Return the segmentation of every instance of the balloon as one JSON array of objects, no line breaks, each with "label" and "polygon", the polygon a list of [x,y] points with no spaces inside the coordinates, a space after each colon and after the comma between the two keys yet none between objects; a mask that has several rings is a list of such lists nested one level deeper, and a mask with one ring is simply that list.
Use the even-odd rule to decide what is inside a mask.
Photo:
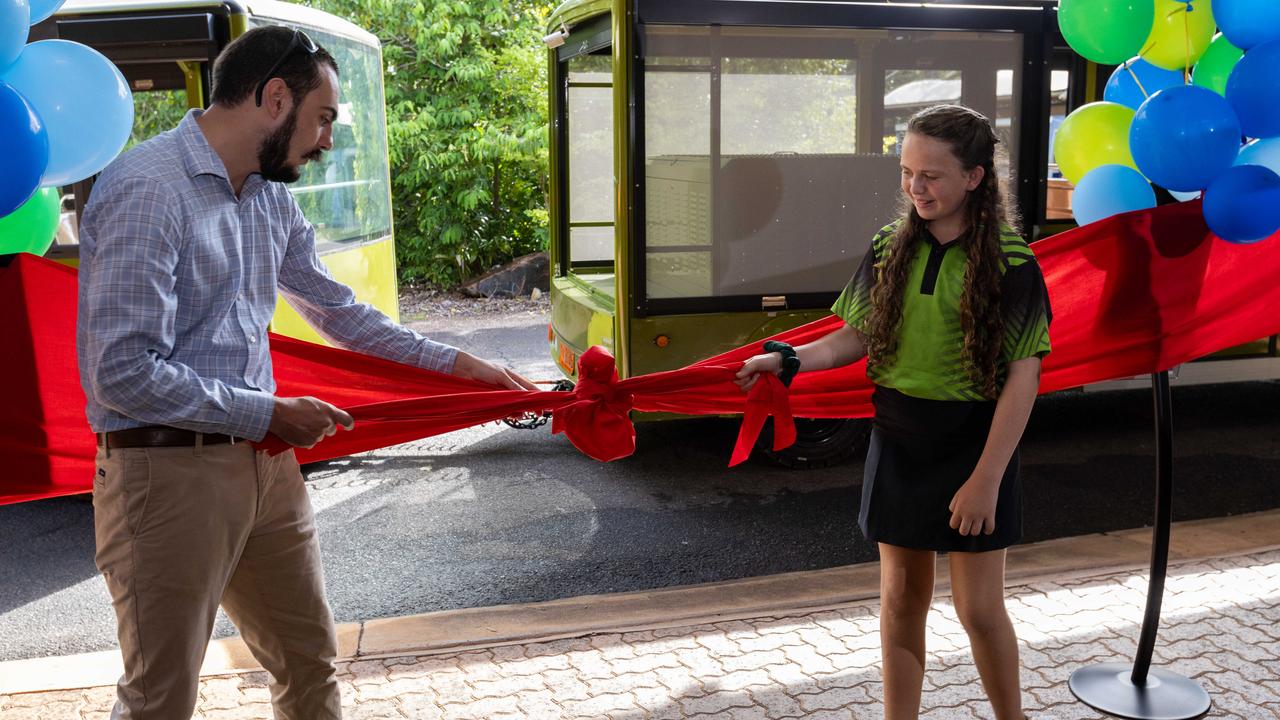
[{"label": "balloon", "polygon": [[1194,84],[1211,89],[1224,96],[1227,80],[1232,70],[1243,54],[1242,50],[1231,43],[1223,34],[1219,34],[1214,39],[1193,70],[1192,79]]},{"label": "balloon", "polygon": [[1210,0],[1155,0],[1155,16],[1153,26],[1139,54],[1150,63],[1164,69],[1177,70],[1188,68],[1195,64],[1208,48],[1216,29]]},{"label": "balloon", "polygon": [[1059,26],[1065,39],[1076,52],[1087,59],[1102,64],[1118,64],[1138,53],[1149,33],[1154,19],[1154,8],[1152,0],[1060,0],[1058,11]]},{"label": "balloon", "polygon": [[50,150],[48,166],[42,184],[50,186],[66,185],[99,172],[121,151],[130,136],[133,119],[132,95],[120,71],[100,53],[84,45],[64,40],[46,40],[28,44],[15,63],[0,74],[0,82],[8,82],[26,99],[42,118],[48,131]]},{"label": "balloon", "polygon": [[42,21],[50,17],[66,0],[30,0],[30,11],[31,15],[30,24],[33,25]]},{"label": "balloon", "polygon": [[1170,190],[1189,191],[1205,188],[1211,181],[1230,167],[1238,152],[1241,132],[1239,122],[1226,99],[1203,87],[1186,85],[1160,91],[1147,100],[1135,114],[1129,136],[1130,147],[1138,169],[1151,181]]},{"label": "balloon", "polygon": [[1054,140],[1054,157],[1063,175],[1073,183],[1077,183],[1093,168],[1108,164],[1117,164],[1137,168],[1129,148],[1129,127],[1134,115],[1134,110],[1119,104],[1106,102],[1095,102],[1080,107],[1066,117],[1056,133]]},{"label": "balloon", "polygon": [[30,21],[30,11],[26,0],[0,0],[0,72],[14,62],[22,51],[27,40]]},{"label": "balloon", "polygon": [[1170,195],[1180,202],[1184,202],[1198,198],[1202,195],[1200,191],[1183,192],[1181,191],[1175,191],[1169,190]]},{"label": "balloon", "polygon": [[1226,86],[1226,98],[1238,116],[1243,133],[1248,137],[1263,138],[1280,136],[1280,40],[1275,40],[1254,47],[1241,58],[1231,73]]},{"label": "balloon", "polygon": [[1138,57],[1134,57],[1117,67],[1112,73],[1104,89],[1104,100],[1120,104],[1136,110],[1149,96],[1162,89],[1184,84],[1183,72],[1166,70],[1154,66]]},{"label": "balloon", "polygon": [[1235,46],[1246,50],[1268,41],[1280,39],[1280,4],[1272,0],[1214,0],[1213,13],[1222,32]]},{"label": "balloon", "polygon": [[1270,138],[1268,139],[1256,140],[1246,145],[1240,150],[1234,163],[1236,165],[1251,164],[1266,167],[1280,175],[1280,138]]},{"label": "balloon", "polygon": [[1233,167],[1216,179],[1204,192],[1203,212],[1209,228],[1217,235],[1225,240],[1238,243],[1249,243],[1265,239],[1280,229],[1280,175],[1265,167],[1245,164]]},{"label": "balloon", "polygon": [[0,82],[0,138],[4,138],[5,166],[0,175],[0,217],[9,214],[25,203],[40,185],[42,176],[46,170],[50,154],[49,138],[40,117],[18,92],[8,85]]},{"label": "balloon", "polygon": [[1078,223],[1084,225],[1123,212],[1154,207],[1156,203],[1155,193],[1148,181],[1136,170],[1122,165],[1103,165],[1092,170],[1082,178],[1073,191],[1071,201],[1072,211]]},{"label": "balloon", "polygon": [[53,242],[60,218],[59,196],[54,188],[41,188],[21,207],[0,219],[0,254],[26,252],[42,256]]}]

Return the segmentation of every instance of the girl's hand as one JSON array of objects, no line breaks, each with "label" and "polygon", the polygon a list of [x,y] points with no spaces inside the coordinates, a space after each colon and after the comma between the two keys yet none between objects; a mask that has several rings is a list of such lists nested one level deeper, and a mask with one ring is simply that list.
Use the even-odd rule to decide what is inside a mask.
[{"label": "girl's hand", "polygon": [[757,355],[747,360],[735,376],[734,382],[745,392],[750,390],[757,380],[758,374],[766,372],[778,375],[781,371],[781,353],[774,352]]},{"label": "girl's hand", "polygon": [[995,513],[1001,476],[989,477],[975,472],[956,493],[948,507],[953,513],[950,522],[950,527],[959,531],[962,536],[984,534],[991,535],[995,528]]}]

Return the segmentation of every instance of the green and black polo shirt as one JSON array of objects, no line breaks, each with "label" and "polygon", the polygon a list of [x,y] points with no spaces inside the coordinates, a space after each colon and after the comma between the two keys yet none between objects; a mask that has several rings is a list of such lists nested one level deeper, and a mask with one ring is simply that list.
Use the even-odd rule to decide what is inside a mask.
[{"label": "green and black polo shirt", "polygon": [[[959,307],[968,257],[958,241],[942,245],[926,230],[911,266],[905,292],[899,343],[894,357],[878,365],[869,375],[871,381],[914,397],[941,400],[990,400],[969,377],[965,367]],[[1001,303],[1005,332],[998,382],[1002,387],[1009,362],[1032,356],[1044,357],[1050,350],[1049,327],[1051,312],[1043,276],[1030,247],[1007,225],[1000,239],[1004,258]],[[861,265],[833,307],[831,311],[862,332],[871,307],[872,290],[901,219],[879,230]]]}]

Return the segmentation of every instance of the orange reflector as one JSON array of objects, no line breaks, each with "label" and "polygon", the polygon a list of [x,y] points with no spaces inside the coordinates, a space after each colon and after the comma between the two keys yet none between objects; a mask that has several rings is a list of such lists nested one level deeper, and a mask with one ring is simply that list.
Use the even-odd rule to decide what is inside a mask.
[{"label": "orange reflector", "polygon": [[670,338],[665,335],[660,335],[654,338],[654,344],[660,348],[664,348],[668,346],[670,342]]}]

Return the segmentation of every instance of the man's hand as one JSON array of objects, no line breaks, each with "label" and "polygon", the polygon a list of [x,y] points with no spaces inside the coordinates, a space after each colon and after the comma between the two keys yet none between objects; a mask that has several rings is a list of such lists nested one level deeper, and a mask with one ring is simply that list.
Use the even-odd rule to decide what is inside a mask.
[{"label": "man's hand", "polygon": [[473,380],[514,390],[522,390],[539,391],[538,387],[512,370],[483,359],[478,358],[462,351],[458,351],[452,373],[455,376]]},{"label": "man's hand", "polygon": [[956,493],[948,508],[953,512],[950,522],[950,527],[959,531],[961,535],[968,535],[993,534],[995,527],[995,515],[1001,478],[1000,476],[991,477],[975,472]]},{"label": "man's hand", "polygon": [[757,380],[759,373],[766,373],[778,374],[781,370],[781,353],[773,352],[754,356],[747,360],[735,376],[734,382],[745,392],[750,390]]},{"label": "man's hand", "polygon": [[353,418],[346,412],[330,404],[313,397],[277,397],[268,431],[293,446],[303,448],[311,448],[325,437],[335,434],[339,425],[350,431],[354,426]]}]

